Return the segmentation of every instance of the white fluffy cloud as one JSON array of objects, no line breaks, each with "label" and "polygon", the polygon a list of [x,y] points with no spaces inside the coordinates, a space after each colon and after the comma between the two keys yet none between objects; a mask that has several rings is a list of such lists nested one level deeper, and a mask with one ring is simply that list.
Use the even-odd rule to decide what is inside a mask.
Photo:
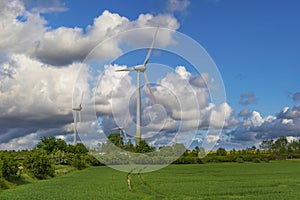
[{"label": "white fluffy cloud", "polygon": [[[95,46],[105,39],[118,33],[134,28],[154,26],[166,27],[174,30],[178,29],[179,25],[177,21],[173,16],[166,14],[162,14],[155,16],[148,14],[141,14],[137,19],[132,21],[115,13],[112,13],[106,10],[98,17],[94,19],[94,23],[85,29],[77,27],[73,28],[61,27],[54,29],[46,26],[47,21],[36,12],[31,12],[26,10],[24,4],[19,0],[14,0],[10,1],[0,1],[0,38],[6,38],[0,41],[0,51],[6,52],[21,53],[37,58],[46,63],[54,65],[68,65],[75,61],[82,61]],[[118,46],[118,41],[113,41],[100,52],[103,58],[108,57],[113,57],[120,54],[120,50]],[[143,38],[146,36],[152,37],[152,34],[146,33],[142,36],[138,36],[134,38],[126,38],[130,41],[139,41],[139,37]],[[157,42],[168,42],[168,39],[161,37]]]},{"label": "white fluffy cloud", "polygon": [[47,118],[52,115],[65,115],[70,114],[70,110],[72,99],[72,91],[74,86],[79,68],[84,66],[83,64],[75,63],[63,68],[56,68],[33,59],[29,58],[25,55],[13,54],[8,61],[1,64],[0,68],[9,68],[12,72],[12,78],[8,77],[2,80],[0,99],[2,103],[0,117],[24,117],[32,119],[36,119]]},{"label": "white fluffy cloud", "polygon": [[[195,79],[208,80],[212,79],[206,74],[196,76],[192,76],[190,72],[188,72],[184,66],[178,66],[171,72],[167,74],[156,82],[156,85],[152,87],[158,105],[153,105],[146,87],[142,88],[142,128],[143,138],[151,138],[150,142],[157,141],[169,143],[176,133],[182,136],[177,136],[183,138],[185,134],[185,139],[192,139],[190,134],[198,130],[219,129],[225,126],[229,126],[232,122],[232,118],[233,110],[226,102],[218,106],[210,102],[209,89],[202,84],[193,84]],[[104,132],[110,133],[112,128],[119,126],[124,127],[129,135],[134,136],[135,131],[136,93],[136,86],[132,83],[135,72],[114,72],[118,69],[124,68],[126,66],[110,65],[104,67],[97,91],[96,102],[96,108],[99,116],[103,117],[102,123]]]},{"label": "white fluffy cloud", "polygon": [[[86,65],[76,61],[82,61],[94,47],[106,38],[118,33],[135,28],[154,26],[166,27],[175,30],[179,28],[179,23],[173,15],[165,14],[152,15],[148,14],[142,14],[132,21],[127,18],[116,13],[105,11],[89,26],[84,28],[78,27],[71,28],[61,27],[54,29],[47,26],[47,21],[38,13],[43,12],[61,11],[65,9],[58,1],[53,0],[51,9],[46,10],[44,4],[33,9],[27,10],[25,5],[20,0],[0,1],[0,38],[5,38],[0,41],[0,52],[2,52],[0,62],[0,132],[0,149],[29,148],[43,136],[68,136],[72,131],[72,92],[76,81],[81,81],[79,91],[85,91],[84,98],[90,98],[94,90],[96,90],[96,110],[98,115],[103,117],[103,131],[110,131],[117,121],[121,126],[128,120],[134,134],[136,85],[129,73],[116,73],[115,70],[126,66],[106,65],[97,89],[89,87],[91,76]],[[183,66],[178,66],[174,71],[159,79],[153,89],[159,105],[153,105],[146,88],[142,90],[144,98],[142,104],[143,114],[142,119],[143,131],[147,137],[153,137],[159,130],[166,134],[157,136],[168,143],[167,136],[177,131],[187,135],[190,130],[207,130],[210,126],[217,129],[223,126],[229,127],[232,122],[233,109],[225,102],[220,105],[215,105],[210,99],[208,88],[212,88],[214,81],[209,74],[193,75]],[[120,41],[124,40],[131,45],[139,46],[141,44],[148,46],[153,36],[153,32],[140,30],[140,34],[134,36],[126,35],[118,40],[112,40],[96,52],[98,58],[114,57],[121,54]],[[157,46],[165,46],[173,42],[172,37],[169,32],[160,29],[159,36],[156,41]],[[189,6],[189,1],[170,1],[172,11],[181,11]],[[290,126],[291,120],[282,120],[283,124]],[[79,80],[77,79],[78,71],[81,66],[82,72]],[[122,121],[122,114],[131,117]],[[214,142],[219,137],[214,135]]]},{"label": "white fluffy cloud", "polygon": [[[22,146],[25,140],[35,141],[33,137],[39,140],[42,135],[64,135],[73,131],[65,126],[72,124],[72,92],[76,81],[81,81],[79,91],[88,91],[89,77],[86,66],[77,62],[83,60],[93,48],[106,38],[118,33],[134,28],[140,28],[150,26],[166,27],[175,30],[179,28],[179,23],[172,15],[164,14],[155,15],[147,14],[142,14],[132,21],[116,13],[105,11],[99,16],[95,18],[93,24],[86,27],[59,27],[54,29],[50,27],[40,13],[58,12],[68,10],[57,0],[46,1],[34,0],[27,1],[15,0],[5,1],[0,1],[0,105],[0,138],[1,148],[9,148],[16,145]],[[98,58],[114,57],[122,52],[119,40],[111,40],[111,42],[102,47],[98,52]],[[123,74],[116,74],[115,80],[104,79],[107,88],[102,88],[101,93],[109,94],[108,88],[120,78],[124,82],[120,83],[123,87],[127,85],[127,90],[134,89],[130,80],[122,79]],[[115,101],[113,102],[106,102],[98,104],[97,110],[103,115],[113,112],[106,106],[115,103],[117,109],[122,102]],[[142,35],[124,39],[132,44],[142,42],[144,37],[152,39],[154,33],[145,31]],[[156,43],[166,46],[172,40],[170,35],[162,32]],[[82,72],[80,80],[76,80],[80,66]],[[84,94],[84,98],[90,98],[91,94]],[[54,131],[46,131],[51,129]],[[30,148],[29,144],[26,148]]]},{"label": "white fluffy cloud", "polygon": [[253,113],[248,113],[246,118],[235,127],[234,130],[229,131],[227,134],[230,139],[230,142],[241,143],[247,142],[250,146],[250,143],[255,144],[264,139],[269,139],[273,138],[273,139],[277,138],[281,136],[292,137],[300,137],[300,104],[292,108],[286,107],[279,111],[277,115],[271,116],[262,117],[260,113],[256,111],[251,112]]},{"label": "white fluffy cloud", "polygon": [[[8,147],[26,139],[28,134],[34,134],[38,132],[36,139],[39,140],[43,135],[43,133],[50,135],[66,134],[67,132],[62,127],[73,121],[71,112],[72,104],[72,94],[79,67],[86,68],[84,64],[75,63],[65,67],[57,68],[43,63],[37,60],[30,58],[25,55],[15,54],[8,56],[6,61],[0,64],[0,71],[7,71],[10,75],[1,77],[0,92],[0,127],[1,132],[0,137],[0,143],[4,143],[1,147]],[[81,84],[83,88],[87,86],[87,74],[82,74],[82,79],[85,79],[85,84]],[[54,128],[54,132],[48,131]],[[29,144],[26,148],[30,148]]]}]

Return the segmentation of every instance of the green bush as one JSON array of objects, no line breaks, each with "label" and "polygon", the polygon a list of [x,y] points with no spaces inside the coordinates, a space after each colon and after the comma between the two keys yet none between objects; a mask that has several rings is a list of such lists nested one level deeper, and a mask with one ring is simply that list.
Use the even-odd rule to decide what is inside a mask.
[{"label": "green bush", "polygon": [[71,166],[75,167],[76,169],[81,170],[85,168],[86,168],[86,164],[84,159],[83,156],[81,156],[77,154],[73,157],[73,158],[71,162]]},{"label": "green bush", "polygon": [[244,161],[242,157],[238,157],[236,160],[236,162],[240,163],[244,163]]},{"label": "green bush", "polygon": [[54,175],[54,167],[52,166],[52,162],[50,158],[45,150],[34,150],[27,158],[25,162],[25,166],[36,178],[41,179],[45,179],[48,177],[53,177]]},{"label": "green bush", "polygon": [[1,162],[2,160],[1,166],[2,164],[1,171],[1,176],[6,179],[10,178],[12,176],[16,176],[18,171],[18,164],[17,162],[11,154],[6,153],[1,155]]},{"label": "green bush", "polygon": [[85,159],[86,163],[92,166],[101,166],[102,164],[100,161],[90,154],[86,154],[88,155],[85,155]]},{"label": "green bush", "polygon": [[252,162],[256,163],[260,163],[262,161],[258,158],[254,158],[253,157]]}]

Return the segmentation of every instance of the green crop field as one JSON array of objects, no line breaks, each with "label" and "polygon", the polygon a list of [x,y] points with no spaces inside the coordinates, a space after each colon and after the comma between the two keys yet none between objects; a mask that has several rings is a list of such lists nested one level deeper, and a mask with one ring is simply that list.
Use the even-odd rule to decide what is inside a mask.
[{"label": "green crop field", "polygon": [[26,199],[30,200],[39,199],[90,199],[117,199],[121,200],[126,199],[222,199],[260,199],[264,200],[271,199],[300,199],[300,161],[277,161],[279,162],[261,163],[245,163],[241,164],[235,163],[206,164],[202,165],[173,165],[158,171],[144,174],[140,177],[137,175],[131,175],[131,180],[134,192],[129,191],[127,185],[126,173],[116,171],[107,167],[99,167],[89,168],[82,171],[76,171],[64,176],[20,186],[14,189],[0,191],[0,200]]}]

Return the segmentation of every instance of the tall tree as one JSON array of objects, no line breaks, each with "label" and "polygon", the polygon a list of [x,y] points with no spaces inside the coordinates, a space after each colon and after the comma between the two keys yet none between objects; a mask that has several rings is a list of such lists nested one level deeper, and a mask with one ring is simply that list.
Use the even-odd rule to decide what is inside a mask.
[{"label": "tall tree", "polygon": [[108,137],[109,140],[115,145],[120,148],[123,148],[124,146],[123,139],[120,134],[114,133],[115,134],[110,134]]}]

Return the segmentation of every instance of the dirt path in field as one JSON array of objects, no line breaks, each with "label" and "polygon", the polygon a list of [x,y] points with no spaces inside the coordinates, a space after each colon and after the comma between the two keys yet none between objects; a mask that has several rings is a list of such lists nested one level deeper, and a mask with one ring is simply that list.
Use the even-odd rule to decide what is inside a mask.
[{"label": "dirt path in field", "polygon": [[138,178],[140,182],[141,182],[144,187],[145,188],[150,191],[156,196],[159,198],[165,197],[165,195],[159,192],[154,189],[145,181],[140,173],[136,174],[138,175]]},{"label": "dirt path in field", "polygon": [[133,192],[133,190],[131,182],[131,178],[130,177],[132,173],[135,169],[133,169],[129,172],[128,172],[127,177],[127,181],[128,189],[131,191],[129,192]]}]

